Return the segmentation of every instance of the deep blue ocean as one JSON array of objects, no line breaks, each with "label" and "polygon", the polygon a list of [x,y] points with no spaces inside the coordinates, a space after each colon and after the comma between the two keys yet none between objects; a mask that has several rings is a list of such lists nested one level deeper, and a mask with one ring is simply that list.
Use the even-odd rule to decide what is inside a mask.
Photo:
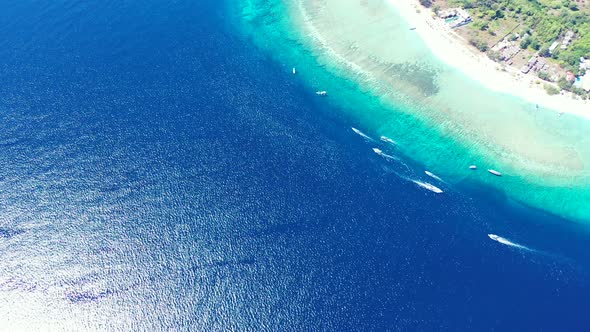
[{"label": "deep blue ocean", "polygon": [[[377,154],[351,127],[363,128],[313,94],[305,84],[293,78],[288,67],[256,48],[236,27],[229,2],[209,0],[137,1],[5,0],[0,14],[0,331],[40,330],[163,331],[587,331],[590,325],[590,233],[586,227],[519,206],[492,192],[448,188],[439,196],[397,176],[393,165]],[[489,239],[490,232],[527,248],[505,245]],[[407,159],[408,166],[420,173],[419,165]]]}]

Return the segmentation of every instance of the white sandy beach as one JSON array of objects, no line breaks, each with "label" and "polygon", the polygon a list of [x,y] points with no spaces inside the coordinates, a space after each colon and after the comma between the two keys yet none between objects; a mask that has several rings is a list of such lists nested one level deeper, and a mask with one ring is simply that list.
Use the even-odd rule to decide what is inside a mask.
[{"label": "white sandy beach", "polygon": [[580,118],[567,119],[558,115],[556,111],[572,113],[590,118],[590,104],[563,96],[548,96],[542,88],[532,87],[522,79],[518,82],[510,73],[501,71],[499,65],[474,51],[452,32],[437,26],[428,11],[418,11],[412,3],[389,0],[362,1],[314,0],[298,0],[291,9],[307,39],[311,41],[318,60],[326,64],[335,62],[347,69],[349,78],[360,82],[379,96],[398,105],[412,105],[398,109],[422,119],[452,137],[479,150],[516,170],[527,170],[556,180],[584,174],[585,165],[590,163],[590,156],[586,125],[572,125]]},{"label": "white sandy beach", "polygon": [[539,84],[534,83],[541,80],[531,75],[525,75],[513,68],[499,64],[490,59],[484,54],[474,49],[468,42],[439,20],[435,19],[432,11],[420,5],[417,0],[386,0],[390,5],[403,16],[410,25],[416,28],[415,32],[428,46],[437,57],[447,64],[458,69],[473,79],[490,89],[498,92],[507,93],[524,99],[541,107],[572,114],[590,119],[590,102],[574,98],[570,93],[562,95],[548,95],[543,88],[543,83]]},{"label": "white sandy beach", "polygon": [[[510,196],[531,205],[574,218],[587,219],[590,213],[587,203],[590,199],[590,120],[590,103],[563,95],[549,96],[533,76],[528,77],[513,69],[505,69],[474,49],[463,39],[434,20],[429,10],[419,10],[418,1],[370,0],[299,0],[288,3],[289,14],[300,42],[307,48],[322,73],[325,69],[359,86],[349,88],[340,80],[314,74],[311,78],[313,86],[330,91],[332,98],[376,134],[394,138],[399,149],[450,181],[460,181],[466,178],[476,178],[478,182],[509,192]],[[481,172],[465,172],[469,165],[493,168],[505,174],[500,181]],[[291,60],[297,62],[302,54]],[[569,113],[561,117],[558,112]]]}]

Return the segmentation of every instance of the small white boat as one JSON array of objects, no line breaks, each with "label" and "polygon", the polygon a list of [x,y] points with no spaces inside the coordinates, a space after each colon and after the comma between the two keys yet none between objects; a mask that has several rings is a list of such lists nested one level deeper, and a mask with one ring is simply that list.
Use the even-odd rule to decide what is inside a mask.
[{"label": "small white boat", "polygon": [[327,91],[316,91],[316,95],[321,96],[327,96]]},{"label": "small white boat", "polygon": [[413,180],[411,181],[423,188],[438,194],[443,193],[443,190],[429,183],[427,183],[415,180]]},{"label": "small white boat", "polygon": [[296,68],[294,67],[293,66],[292,71],[293,75],[297,74],[296,73]]},{"label": "small white boat", "polygon": [[492,169],[488,169],[488,172],[496,176],[502,176],[502,174],[501,173],[497,171]]},{"label": "small white boat", "polygon": [[394,144],[395,146],[396,142],[395,141],[385,136],[381,136],[380,139],[382,141],[387,143]]},{"label": "small white boat", "polygon": [[472,165],[468,167],[472,170],[476,170],[477,168],[477,166],[473,165]]},{"label": "small white boat", "polygon": [[380,149],[376,148],[372,148],[373,151],[378,155],[386,159],[387,160],[400,160],[394,156],[385,153]]}]

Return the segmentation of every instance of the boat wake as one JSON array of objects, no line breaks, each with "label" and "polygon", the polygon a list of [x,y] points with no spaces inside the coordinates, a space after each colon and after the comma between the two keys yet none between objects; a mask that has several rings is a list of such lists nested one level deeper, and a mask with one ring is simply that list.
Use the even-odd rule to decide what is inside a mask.
[{"label": "boat wake", "polygon": [[354,132],[365,139],[370,141],[374,141],[375,140],[361,131],[353,127],[351,127]]},{"label": "boat wake", "polygon": [[410,180],[419,186],[435,193],[443,193],[443,190],[429,183],[424,182],[416,180]]},{"label": "boat wake", "polygon": [[488,234],[488,237],[493,240],[502,244],[516,248],[529,251],[534,251],[534,250],[523,245],[518,244],[511,241],[507,239],[494,234]]},{"label": "boat wake", "polygon": [[441,178],[429,171],[425,171],[425,174],[432,178],[433,178],[441,182],[444,182]]}]

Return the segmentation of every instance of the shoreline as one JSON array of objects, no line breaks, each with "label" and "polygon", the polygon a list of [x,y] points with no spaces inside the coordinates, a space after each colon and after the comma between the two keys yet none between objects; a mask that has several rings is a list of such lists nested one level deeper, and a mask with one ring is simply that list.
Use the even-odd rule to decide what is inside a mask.
[{"label": "shoreline", "polygon": [[[432,10],[421,5],[418,0],[386,0],[388,5],[402,16],[407,24],[415,28],[414,31],[438,59],[469,77],[492,91],[508,94],[525,100],[546,109],[590,119],[590,100],[574,99],[572,93],[553,95],[547,94],[543,86],[543,81],[535,77],[522,74],[517,70],[508,66],[504,66],[490,59],[484,54],[472,48],[467,41],[441,22],[434,18]],[[540,80],[540,84],[534,83]]]},{"label": "shoreline", "polygon": [[[576,105],[577,116],[570,108],[568,116],[558,116],[564,105],[548,110],[547,103],[535,110],[535,104],[514,92],[513,77],[496,69],[500,66],[484,55],[472,52],[468,45],[457,47],[458,39],[450,43],[447,31],[428,35],[427,19],[419,20],[420,15],[429,15],[427,11],[417,13],[413,4],[402,4],[406,11],[402,13],[385,0],[374,2],[341,2],[337,0],[297,0],[285,8],[295,35],[289,36],[310,53],[299,53],[288,61],[301,64],[299,57],[309,57],[312,63],[360,86],[347,91],[338,81],[320,78],[316,73],[309,77],[312,86],[333,92],[334,99],[346,101],[343,105],[353,116],[376,134],[391,137],[397,141],[400,151],[453,183],[467,180],[487,185],[506,193],[511,200],[573,220],[590,220],[590,209],[584,203],[590,199],[590,136],[590,121],[580,121],[580,117],[590,118],[579,101],[566,100]],[[451,49],[451,54],[445,60],[471,61],[468,67],[481,73],[482,61],[494,80],[491,85],[480,83],[483,77],[472,77],[457,69],[457,61],[449,64],[431,49],[433,43],[444,45],[436,51]],[[498,170],[507,175],[500,180],[483,173],[466,173],[467,166],[473,164]],[[359,91],[362,96],[366,91],[382,105],[355,103]],[[529,99],[545,95],[544,91],[527,87]],[[417,30],[435,40],[429,44],[416,36]],[[456,52],[465,54],[454,57]]]}]

